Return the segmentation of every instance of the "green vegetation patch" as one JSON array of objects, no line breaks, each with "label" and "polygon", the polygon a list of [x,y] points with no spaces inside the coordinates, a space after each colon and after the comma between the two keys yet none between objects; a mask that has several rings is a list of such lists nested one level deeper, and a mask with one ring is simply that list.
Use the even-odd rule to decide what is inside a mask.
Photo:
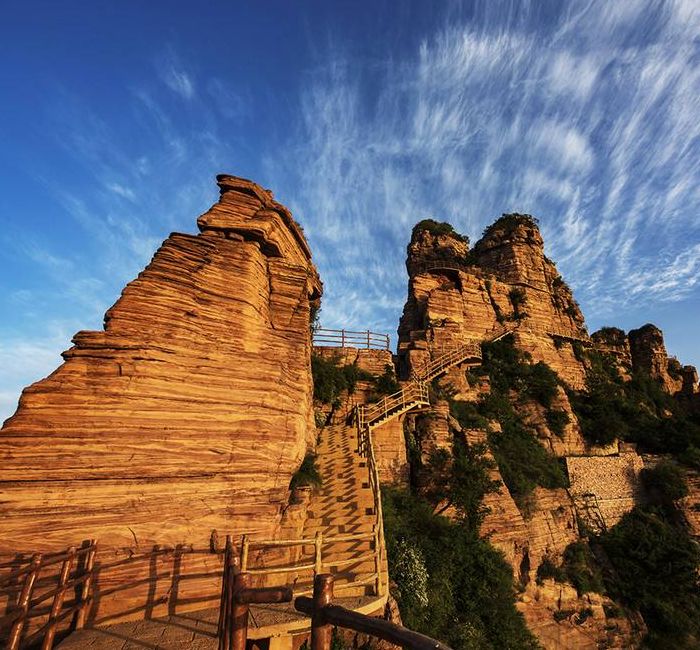
[{"label": "green vegetation patch", "polygon": [[502,230],[509,234],[513,232],[517,227],[523,226],[533,228],[538,227],[539,222],[538,219],[528,214],[512,213],[508,214],[504,214],[484,230],[482,234],[483,239],[497,231]]},{"label": "green vegetation patch", "polygon": [[293,475],[288,488],[292,489],[305,486],[320,487],[322,483],[322,479],[317,464],[317,454],[311,453],[307,453],[304,458],[300,467]]},{"label": "green vegetation patch", "polygon": [[424,498],[407,490],[385,487],[382,491],[386,541],[390,572],[396,583],[395,592],[405,626],[441,640],[456,650],[491,650],[498,648],[533,650],[541,648],[515,607],[515,594],[511,569],[504,557],[485,540],[481,540],[469,520],[458,518],[455,522],[434,513],[433,505]]},{"label": "green vegetation patch", "polygon": [[426,218],[417,223],[412,230],[412,239],[418,231],[427,231],[436,236],[450,236],[455,239],[469,244],[469,238],[455,231],[452,225],[446,222],[439,222],[431,218]]},{"label": "green vegetation patch", "polygon": [[600,537],[600,542],[614,570],[605,576],[605,586],[613,598],[641,612],[648,627],[647,647],[668,650],[679,650],[697,646],[700,639],[700,588],[698,582],[698,567],[700,563],[700,551],[684,529],[676,525],[660,510],[636,507],[615,526]]},{"label": "green vegetation patch", "polygon": [[367,381],[374,379],[371,374],[361,369],[355,364],[348,364],[341,366],[339,357],[326,358],[320,355],[312,354],[311,359],[311,366],[314,385],[314,399],[320,402],[338,406],[340,394],[344,391],[352,394],[358,381],[363,380]]},{"label": "green vegetation patch", "polygon": [[637,443],[642,450],[654,453],[670,453],[686,464],[700,468],[700,423],[697,415],[693,416],[685,412],[683,405],[663,390],[658,382],[641,372],[635,374],[626,382],[620,375],[613,355],[593,350],[584,352],[588,365],[584,391],[568,391],[570,401],[586,439],[596,444],[607,445],[619,439]]}]

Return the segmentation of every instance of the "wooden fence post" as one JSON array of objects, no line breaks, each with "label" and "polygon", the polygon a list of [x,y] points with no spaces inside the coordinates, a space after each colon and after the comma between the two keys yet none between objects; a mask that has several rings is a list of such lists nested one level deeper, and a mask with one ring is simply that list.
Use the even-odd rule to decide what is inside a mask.
[{"label": "wooden fence post", "polygon": [[239,573],[235,575],[233,586],[233,595],[231,625],[230,650],[245,650],[247,641],[247,635],[249,608],[249,603],[238,602],[236,596],[242,591],[250,588],[251,580],[251,575],[246,573]]},{"label": "wooden fence post", "polygon": [[75,625],[75,630],[83,629],[87,616],[89,604],[90,594],[92,586],[95,556],[96,554],[96,540],[93,539],[88,542],[90,548],[87,552],[85,558],[83,575],[87,576],[80,587],[79,608],[76,614]]},{"label": "wooden fence post", "polygon": [[242,539],[241,558],[240,569],[243,574],[247,571],[248,560],[249,550],[249,541],[247,535],[243,535]]},{"label": "wooden fence post", "polygon": [[18,617],[13,624],[8,639],[7,650],[18,650],[22,633],[25,623],[35,583],[41,566],[42,558],[42,554],[34,554],[30,562],[30,568],[26,576],[18,602],[17,608],[19,611]]},{"label": "wooden fence post", "polygon": [[315,576],[321,574],[322,570],[322,546],[323,542],[322,535],[322,531],[316,531],[315,540],[315,559],[314,574]]},{"label": "wooden fence post", "polygon": [[380,597],[381,593],[381,569],[380,546],[380,538],[379,533],[378,526],[375,526],[374,534],[375,556],[375,563],[377,576],[376,581],[376,596]]},{"label": "wooden fence post", "polygon": [[370,346],[370,331],[368,328],[367,333],[367,347],[369,350]]},{"label": "wooden fence post", "polygon": [[313,601],[313,612],[311,624],[311,650],[330,650],[331,636],[332,626],[324,622],[322,610],[324,607],[331,604],[333,599],[333,587],[334,579],[332,575],[328,574],[316,575],[314,580]]},{"label": "wooden fence post", "polygon": [[218,629],[219,639],[219,650],[230,650],[230,640],[231,632],[230,628],[233,600],[234,578],[239,569],[239,557],[234,553],[232,540],[230,535],[226,535],[226,545],[222,581],[222,591]]},{"label": "wooden fence post", "polygon": [[341,347],[345,347],[345,330],[343,329],[341,329]]},{"label": "wooden fence post", "polygon": [[76,551],[76,547],[71,547],[67,550],[68,555],[62,564],[59,580],[58,589],[55,595],[50,612],[49,617],[47,630],[44,637],[41,650],[51,650],[56,633],[58,624],[58,618],[62,608],[66,593],[67,587],[66,586],[75,557]]}]

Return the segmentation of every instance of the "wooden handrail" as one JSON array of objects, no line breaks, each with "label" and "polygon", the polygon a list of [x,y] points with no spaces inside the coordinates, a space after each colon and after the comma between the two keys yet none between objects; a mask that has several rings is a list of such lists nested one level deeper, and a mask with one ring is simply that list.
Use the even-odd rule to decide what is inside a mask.
[{"label": "wooden handrail", "polygon": [[[42,650],[52,650],[59,623],[69,616],[75,615],[73,629],[83,628],[91,598],[91,590],[97,544],[95,540],[91,540],[86,545],[78,549],[71,547],[65,552],[47,557],[36,553],[27,566],[8,575],[4,579],[13,581],[18,577],[26,575],[15,610],[7,616],[3,622],[11,625],[6,650],[17,650],[22,642],[29,644],[43,635]],[[32,597],[40,572],[47,567],[57,564],[62,563],[56,587],[35,598]],[[22,639],[27,620],[40,616],[46,613],[31,611],[41,603],[53,598],[47,622],[31,634],[29,638]],[[66,596],[69,590],[79,588],[77,603],[67,609],[63,608]],[[82,567],[77,575],[70,577],[77,559],[84,555],[86,556]]]},{"label": "wooden handrail", "polygon": [[220,609],[217,633],[219,650],[245,650],[247,641],[247,633],[249,610],[249,604],[267,604],[289,602],[293,599],[292,589],[288,587],[250,588],[251,574],[240,571],[240,561],[234,551],[231,536],[227,535],[226,540]]},{"label": "wooden handrail", "polygon": [[451,650],[449,647],[431,638],[387,621],[362,614],[332,604],[334,580],[332,575],[315,576],[313,598],[300,596],[295,599],[294,604],[296,610],[311,617],[311,650],[330,650],[332,626],[348,629],[384,640],[409,650]]},{"label": "wooden handrail", "polygon": [[364,331],[355,331],[343,329],[338,330],[322,328],[313,331],[313,345],[320,347],[328,346],[349,347],[355,347],[363,349],[379,349],[390,350],[390,337],[388,334],[372,332],[369,329]]}]

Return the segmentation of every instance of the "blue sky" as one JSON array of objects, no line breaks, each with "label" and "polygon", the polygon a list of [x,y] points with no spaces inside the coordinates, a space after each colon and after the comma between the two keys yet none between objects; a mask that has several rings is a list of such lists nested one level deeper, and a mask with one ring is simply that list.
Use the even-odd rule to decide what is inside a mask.
[{"label": "blue sky", "polygon": [[477,2],[340,1],[220,2],[22,2],[5,0],[0,28],[0,420],[13,412],[21,388],[53,371],[76,330],[101,328],[103,314],[171,231],[196,232],[195,218],[217,199],[216,172],[242,175],[273,189],[305,228],[325,285],[323,324],[395,332],[406,295],[405,249],[413,223],[427,216],[447,220],[475,241],[484,227],[505,211],[529,212],[540,219],[547,251],[575,292],[591,331],[606,323],[629,329],[651,321],[663,328],[670,354],[700,366],[700,4],[697,0]]}]

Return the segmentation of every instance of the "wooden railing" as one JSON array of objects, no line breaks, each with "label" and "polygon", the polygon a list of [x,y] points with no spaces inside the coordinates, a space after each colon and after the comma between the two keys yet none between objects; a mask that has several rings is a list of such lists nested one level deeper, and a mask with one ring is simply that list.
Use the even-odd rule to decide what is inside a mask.
[{"label": "wooden railing", "polygon": [[390,350],[390,337],[388,334],[376,333],[369,330],[363,331],[354,331],[342,329],[338,330],[321,328],[314,331],[313,336],[313,345],[321,347],[331,346],[332,347],[352,347],[364,349],[375,349]]},{"label": "wooden railing", "polygon": [[482,358],[481,343],[476,341],[472,341],[467,343],[461,344],[447,351],[430,361],[426,361],[424,365],[413,371],[415,380],[419,381],[428,382],[438,376],[448,368],[467,359],[474,359],[480,362]]},{"label": "wooden railing", "polygon": [[[16,584],[19,579],[24,578],[20,595],[13,611],[3,619],[0,628],[10,627],[6,650],[18,650],[20,645],[29,646],[37,642],[43,634],[42,650],[51,650],[60,623],[64,621],[70,616],[75,616],[72,629],[83,629],[90,604],[97,546],[96,540],[92,540],[82,548],[69,547],[63,554],[47,557],[41,554],[34,554],[27,566],[12,573],[5,577],[4,581],[10,585]],[[56,587],[38,596],[33,597],[42,570],[61,563]],[[47,616],[47,621],[27,638],[23,636],[28,619]],[[79,588],[75,604],[67,609],[63,609],[67,594]],[[37,610],[37,606],[51,599],[51,609]],[[82,566],[76,567],[76,562],[83,556]],[[71,579],[71,572],[76,568],[75,575]]]},{"label": "wooden railing", "polygon": [[452,260],[433,260],[412,264],[409,271],[414,275],[427,272],[433,270],[442,270],[463,271],[468,272],[469,268],[465,264]]},{"label": "wooden railing", "polygon": [[[377,546],[378,534],[376,525],[372,525],[372,532],[341,535],[325,536],[319,530],[313,538],[262,540],[253,541],[246,535],[242,535],[240,554],[240,571],[252,575],[268,575],[288,573],[302,573],[307,572],[311,575],[318,575],[330,566],[337,567],[360,563],[371,559],[375,559],[375,572],[360,580],[339,584],[338,589],[348,589],[375,583],[376,587],[375,592],[379,595],[380,566],[377,562]],[[313,561],[306,561],[271,567],[260,567],[254,568],[249,566],[250,548],[260,550],[285,547],[297,547],[301,548],[313,546],[314,550]],[[324,561],[323,547],[332,544],[358,541],[374,541],[376,548],[362,555],[353,555],[343,560]],[[310,588],[305,591],[298,591],[298,593],[312,593]]]},{"label": "wooden railing", "polygon": [[297,597],[294,602],[295,609],[311,618],[311,650],[330,650],[333,626],[350,630],[381,639],[408,650],[452,650],[434,639],[384,620],[355,612],[340,606],[333,605],[333,594],[334,580],[332,575],[321,575],[316,577],[314,584],[313,598]]},{"label": "wooden railing", "polygon": [[429,404],[428,385],[421,381],[413,381],[394,394],[384,397],[380,401],[370,405],[357,407],[358,428],[361,432],[367,427],[373,427],[381,420],[390,415],[399,414],[419,404],[425,405]]}]

